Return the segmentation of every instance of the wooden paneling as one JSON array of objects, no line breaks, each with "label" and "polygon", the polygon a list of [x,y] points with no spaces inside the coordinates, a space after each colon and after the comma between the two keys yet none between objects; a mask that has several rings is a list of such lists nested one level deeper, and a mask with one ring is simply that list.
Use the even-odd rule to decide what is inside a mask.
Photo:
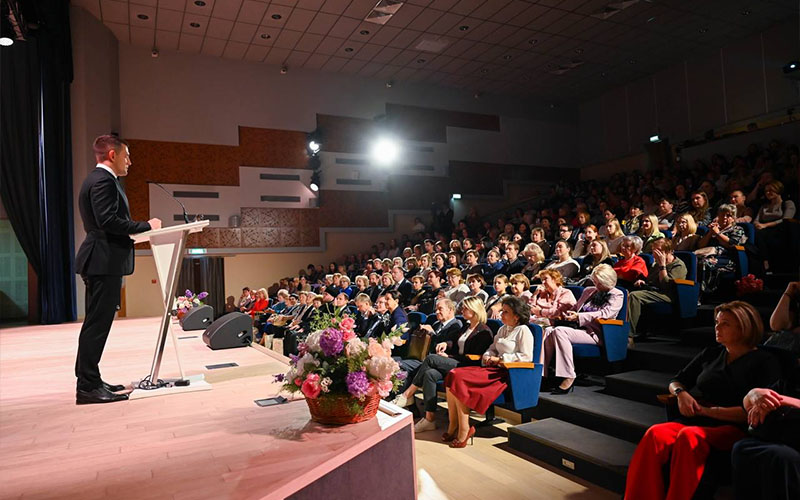
[{"label": "wooden paneling", "polygon": [[500,131],[500,121],[499,116],[427,108],[386,103],[386,115],[390,124],[398,130],[404,130],[403,135],[405,139],[427,142],[447,142],[446,130],[447,126],[493,131]]}]

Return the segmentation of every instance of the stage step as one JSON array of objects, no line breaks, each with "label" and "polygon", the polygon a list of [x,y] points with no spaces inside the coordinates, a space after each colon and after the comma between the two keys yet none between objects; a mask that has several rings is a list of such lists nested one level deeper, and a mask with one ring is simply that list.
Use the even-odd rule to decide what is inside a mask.
[{"label": "stage step", "polygon": [[652,342],[637,342],[633,347],[629,348],[626,363],[626,370],[649,369],[649,370],[676,373],[685,366],[701,351],[702,347],[684,345],[674,342],[656,341]]},{"label": "stage step", "polygon": [[604,394],[601,388],[594,387],[575,387],[574,391],[565,395],[542,394],[533,415],[537,420],[552,417],[633,442],[638,442],[651,425],[665,421],[665,412],[663,408],[652,405]]},{"label": "stage step", "polygon": [[598,485],[620,493],[624,491],[627,468],[636,447],[636,444],[553,418],[519,425],[508,428],[509,444],[513,449]]},{"label": "stage step", "polygon": [[637,370],[606,376],[605,379],[606,388],[605,393],[615,396],[642,402],[654,405],[661,406],[656,397],[660,394],[666,394],[668,391],[668,386],[670,381],[674,375],[674,373],[652,371],[648,370]]}]

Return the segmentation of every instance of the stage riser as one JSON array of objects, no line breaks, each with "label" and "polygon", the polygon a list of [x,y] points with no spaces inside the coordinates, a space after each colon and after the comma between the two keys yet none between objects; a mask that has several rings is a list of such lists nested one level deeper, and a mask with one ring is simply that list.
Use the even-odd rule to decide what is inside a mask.
[{"label": "stage riser", "polygon": [[686,346],[677,345],[677,343],[663,343],[665,342],[653,343],[645,342],[637,344],[634,348],[629,348],[625,367],[625,371],[644,369],[675,374],[690,362],[696,354],[702,350],[702,347],[696,347],[690,348]]},{"label": "stage riser", "polygon": [[661,406],[657,399],[657,395],[668,393],[668,385],[674,374],[667,372],[658,372],[643,370],[638,371],[628,372],[605,377],[606,386],[605,393],[622,398],[641,402],[657,406]]}]

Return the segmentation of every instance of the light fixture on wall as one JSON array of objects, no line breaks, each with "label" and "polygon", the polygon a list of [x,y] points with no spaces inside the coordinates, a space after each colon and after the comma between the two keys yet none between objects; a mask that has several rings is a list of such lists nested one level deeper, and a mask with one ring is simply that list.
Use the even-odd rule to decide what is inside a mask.
[{"label": "light fixture on wall", "polygon": [[371,149],[372,162],[380,166],[387,166],[396,162],[400,154],[400,146],[396,140],[387,136],[377,138]]},{"label": "light fixture on wall", "polygon": [[463,196],[459,193],[453,193],[452,195],[452,199],[455,200],[460,200],[462,197]]},{"label": "light fixture on wall", "polygon": [[656,135],[650,136],[649,140],[651,144],[652,143],[657,143],[661,141],[661,139],[659,135],[657,133]]},{"label": "light fixture on wall", "polygon": [[308,155],[311,157],[317,156],[320,152],[322,147],[323,141],[322,133],[320,129],[315,129],[315,130],[307,134],[307,143],[306,143]]}]

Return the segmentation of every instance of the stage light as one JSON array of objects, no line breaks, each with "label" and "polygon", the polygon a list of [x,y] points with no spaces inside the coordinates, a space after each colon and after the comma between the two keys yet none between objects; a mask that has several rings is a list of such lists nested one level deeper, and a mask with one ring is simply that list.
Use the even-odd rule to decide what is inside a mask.
[{"label": "stage light", "polygon": [[[319,162],[309,162],[313,164],[312,166],[313,170],[310,181],[309,188],[314,192],[318,192],[320,188],[321,182],[321,174],[320,176],[321,171]],[[318,159],[317,157],[313,159]]]},{"label": "stage light", "polygon": [[0,37],[0,46],[4,46],[5,47],[13,45],[14,41],[12,38],[6,37]]},{"label": "stage light", "polygon": [[314,140],[310,140],[312,141],[309,141],[308,146],[309,149],[312,154],[316,154],[320,152],[321,146],[319,143]]},{"label": "stage light", "polygon": [[786,74],[791,73],[799,70],[800,68],[800,62],[798,61],[789,61],[783,68],[783,72]]},{"label": "stage light", "polygon": [[455,200],[460,200],[462,197],[463,196],[459,193],[453,193],[452,195],[452,199]]},{"label": "stage light", "polygon": [[660,136],[658,135],[654,135],[650,137],[649,140],[652,143],[657,143],[661,141]]},{"label": "stage light", "polygon": [[309,187],[313,192],[317,192],[319,191],[319,187],[316,183],[312,182]]},{"label": "stage light", "polygon": [[399,144],[395,140],[383,137],[377,140],[374,144],[371,151],[371,156],[374,163],[383,166],[389,165],[395,162],[399,156],[400,152]]}]

